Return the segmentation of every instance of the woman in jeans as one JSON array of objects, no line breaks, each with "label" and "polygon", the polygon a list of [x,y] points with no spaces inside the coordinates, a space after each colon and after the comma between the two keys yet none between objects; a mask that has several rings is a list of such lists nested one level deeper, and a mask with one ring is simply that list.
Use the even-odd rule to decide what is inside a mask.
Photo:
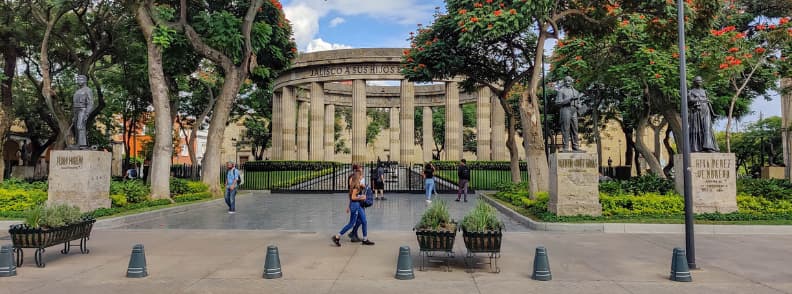
[{"label": "woman in jeans", "polygon": [[360,203],[366,200],[366,195],[364,193],[364,186],[360,184],[361,176],[359,173],[355,173],[349,182],[350,190],[349,194],[350,200],[349,208],[350,212],[350,219],[347,225],[337,234],[332,237],[333,243],[337,246],[341,246],[340,241],[341,236],[354,227],[357,221],[361,221],[363,237],[362,244],[365,245],[374,245],[374,242],[367,239],[367,223],[364,209]]},{"label": "woman in jeans", "polygon": [[435,185],[434,176],[435,169],[431,163],[425,164],[422,176],[425,182],[425,193],[427,205],[431,203],[431,197],[434,190]]}]

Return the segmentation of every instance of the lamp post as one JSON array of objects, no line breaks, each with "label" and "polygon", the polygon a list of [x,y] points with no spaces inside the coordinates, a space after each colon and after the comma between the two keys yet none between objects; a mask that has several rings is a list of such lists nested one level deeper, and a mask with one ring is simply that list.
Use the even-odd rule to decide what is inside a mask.
[{"label": "lamp post", "polygon": [[682,127],[682,155],[683,159],[682,166],[684,181],[685,226],[686,254],[688,265],[690,269],[696,269],[695,254],[694,231],[694,223],[692,189],[690,165],[689,126],[688,115],[688,103],[685,40],[685,2],[682,0],[677,0],[677,15],[679,57],[681,111]]},{"label": "lamp post", "polygon": [[620,138],[618,141],[618,146],[619,150],[618,154],[619,156],[619,166],[621,166],[623,165],[622,158],[622,153],[621,149],[622,145],[622,141]]}]

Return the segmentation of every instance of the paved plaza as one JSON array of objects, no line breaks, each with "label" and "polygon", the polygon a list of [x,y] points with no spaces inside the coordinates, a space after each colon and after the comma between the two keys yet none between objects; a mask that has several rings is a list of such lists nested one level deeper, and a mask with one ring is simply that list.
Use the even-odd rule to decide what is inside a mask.
[{"label": "paved plaza", "polygon": [[[239,197],[239,214],[226,214],[221,201],[185,212],[152,219],[123,228],[95,230],[89,243],[91,254],[82,255],[73,251],[67,256],[59,254],[60,247],[50,247],[45,254],[46,268],[35,268],[31,250],[26,251],[25,264],[14,278],[0,278],[0,293],[349,293],[360,291],[383,293],[753,293],[792,293],[792,235],[702,235],[697,237],[698,263],[703,269],[693,272],[694,283],[677,283],[668,280],[672,248],[685,244],[682,234],[622,234],[533,232],[508,219],[502,252],[501,273],[493,275],[485,266],[472,273],[466,272],[463,265],[464,245],[458,236],[451,273],[431,266],[427,271],[417,271],[418,260],[416,237],[410,230],[425,207],[421,195],[394,195],[367,211],[371,220],[371,238],[378,243],[372,247],[343,242],[340,248],[331,245],[329,236],[345,222],[344,195],[286,195],[253,193]],[[132,246],[138,243],[145,245],[149,277],[142,279],[126,279],[125,274]],[[553,281],[541,282],[530,280],[534,249],[538,246],[547,246],[553,277]],[[401,245],[411,246],[416,270],[414,280],[402,281],[394,279],[398,250]],[[267,247],[270,243],[279,246],[284,277],[274,281],[261,279]],[[459,219],[474,203],[450,203],[453,218]]]}]

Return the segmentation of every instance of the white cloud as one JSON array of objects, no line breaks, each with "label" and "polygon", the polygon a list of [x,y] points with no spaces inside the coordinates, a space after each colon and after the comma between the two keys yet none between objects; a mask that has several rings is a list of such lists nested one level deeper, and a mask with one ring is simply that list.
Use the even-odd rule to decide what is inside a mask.
[{"label": "white cloud", "polygon": [[348,49],[353,47],[347,45],[334,43],[330,43],[325,41],[320,38],[318,38],[310,41],[307,45],[306,52],[310,52],[323,51],[341,49]]},{"label": "white cloud", "polygon": [[335,27],[345,22],[346,21],[345,19],[340,17],[335,17],[337,18],[332,19],[329,24],[331,28],[334,27]]},{"label": "white cloud", "polygon": [[307,48],[308,44],[314,40],[319,32],[319,19],[333,13],[347,18],[335,17],[330,23],[331,27],[347,21],[349,17],[360,16],[366,16],[380,20],[400,24],[416,24],[422,21],[431,19],[435,5],[427,4],[425,0],[374,1],[370,0],[290,0],[284,7],[285,14],[292,24],[295,38],[299,48]]}]

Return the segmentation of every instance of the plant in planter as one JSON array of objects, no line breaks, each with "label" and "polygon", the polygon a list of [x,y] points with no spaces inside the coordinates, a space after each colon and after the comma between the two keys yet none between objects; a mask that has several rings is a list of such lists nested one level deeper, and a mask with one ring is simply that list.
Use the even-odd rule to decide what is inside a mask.
[{"label": "plant in planter", "polygon": [[453,250],[454,240],[456,235],[457,225],[450,217],[446,201],[439,200],[432,203],[423,214],[419,222],[414,229],[416,233],[422,259],[420,270],[424,269],[425,259],[433,257],[433,253],[439,253],[444,254],[446,258],[445,262],[448,271],[450,271],[450,266],[447,259],[453,257]]},{"label": "plant in planter", "polygon": [[497,217],[497,213],[495,208],[480,200],[475,207],[462,219],[461,228],[463,232],[463,238],[467,251],[465,260],[467,266],[472,268],[476,253],[483,253],[487,254],[490,260],[489,265],[496,272],[501,272],[496,262],[500,256],[500,250],[502,242],[502,234],[503,224]]},{"label": "plant in planter", "polygon": [[[15,250],[17,266],[22,266],[23,254],[22,248],[36,248],[35,259],[37,266],[41,267],[45,266],[42,258],[45,248],[63,243],[65,248],[60,253],[68,254],[72,246],[79,246],[81,253],[88,254],[87,243],[95,219],[80,213],[79,208],[63,204],[55,204],[46,206],[38,206],[26,212],[26,223],[11,226],[9,233]],[[80,245],[71,245],[70,241],[80,240]]]}]

